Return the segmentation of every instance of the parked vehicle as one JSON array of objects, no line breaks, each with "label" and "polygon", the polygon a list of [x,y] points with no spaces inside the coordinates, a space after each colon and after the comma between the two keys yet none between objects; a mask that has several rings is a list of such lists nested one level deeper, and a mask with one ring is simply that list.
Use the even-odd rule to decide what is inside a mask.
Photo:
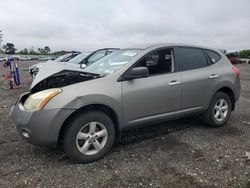
[{"label": "parked vehicle", "polygon": [[31,60],[34,61],[39,59],[40,57],[35,55],[33,56],[31,56]]},{"label": "parked vehicle", "polygon": [[[79,52],[71,52],[73,53],[68,53],[63,55],[59,57],[54,60],[50,60],[42,58],[43,59],[39,58],[41,60],[46,60],[48,62],[66,62],[78,55],[81,53]],[[29,72],[32,78],[34,78],[37,74],[38,73],[40,68],[44,66],[46,62],[41,62],[30,66],[29,68]]]},{"label": "parked vehicle", "polygon": [[13,58],[19,61],[21,57],[18,55],[13,55]]},{"label": "parked vehicle", "polygon": [[76,162],[85,163],[96,161],[104,156],[109,151],[122,130],[139,126],[151,125],[160,122],[192,115],[198,115],[202,116],[206,124],[213,127],[219,127],[226,124],[232,111],[234,111],[236,102],[239,98],[240,92],[240,71],[232,65],[224,54],[217,50],[189,45],[167,44],[161,44],[137,49],[125,49],[117,51],[93,63],[81,71],[63,70],[55,73],[50,69],[45,68],[40,71],[48,72],[44,77],[39,73],[32,84],[29,92],[22,94],[14,106],[11,113],[18,131],[26,141],[34,144],[55,146],[61,143],[66,154]]},{"label": "parked vehicle", "polygon": [[71,61],[65,62],[63,62],[67,65],[76,67],[80,67],[81,63],[87,56],[91,54],[91,52],[85,52],[81,53],[75,57],[70,60]]},{"label": "parked vehicle", "polygon": [[31,57],[25,56],[21,56],[19,60],[24,61],[30,61],[31,59]]},{"label": "parked vehicle", "polygon": [[96,61],[113,52],[119,50],[119,48],[102,48],[104,49],[99,49],[91,53],[89,52],[82,53],[77,56],[69,61],[65,63],[67,65],[82,68],[84,68]]},{"label": "parked vehicle", "polygon": [[[46,56],[44,57],[37,58],[38,61],[49,61],[49,60],[53,61],[58,58],[54,56]],[[32,60],[35,60],[33,57]],[[70,52],[70,54],[71,54],[71,53]]]},{"label": "parked vehicle", "polygon": [[67,53],[59,57],[52,61],[55,62],[67,62],[73,58],[79,55],[81,52],[76,52],[74,51],[70,53]]},{"label": "parked vehicle", "polygon": [[250,58],[239,58],[239,61],[243,63],[249,64],[250,62]]},{"label": "parked vehicle", "polygon": [[241,61],[240,61],[235,53],[230,53],[226,55],[231,63],[234,64],[241,64]]},{"label": "parked vehicle", "polygon": [[[54,61],[55,62],[60,62],[65,64],[66,65],[80,68],[84,68],[89,65],[96,61],[113,52],[119,50],[118,48],[102,48],[104,49],[99,49],[91,53],[86,52],[80,53],[72,58],[59,58]],[[32,78],[34,78],[42,67],[47,64],[42,63],[44,64],[39,64],[33,65],[29,68],[30,72]],[[48,63],[47,65],[49,65]]]}]

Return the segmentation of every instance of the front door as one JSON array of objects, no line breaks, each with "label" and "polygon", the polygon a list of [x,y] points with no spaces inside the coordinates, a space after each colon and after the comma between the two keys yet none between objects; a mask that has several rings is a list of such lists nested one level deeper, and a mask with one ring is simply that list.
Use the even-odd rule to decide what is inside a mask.
[{"label": "front door", "polygon": [[127,81],[123,81],[122,85],[123,95],[123,115],[125,124],[129,126],[136,124],[141,124],[145,122],[156,121],[163,119],[167,117],[178,113],[181,109],[181,78],[180,73],[175,72],[174,68],[173,51],[172,49],[161,49],[150,53],[136,63],[134,67],[140,67],[144,66],[148,67],[149,71],[149,77],[136,79]]}]

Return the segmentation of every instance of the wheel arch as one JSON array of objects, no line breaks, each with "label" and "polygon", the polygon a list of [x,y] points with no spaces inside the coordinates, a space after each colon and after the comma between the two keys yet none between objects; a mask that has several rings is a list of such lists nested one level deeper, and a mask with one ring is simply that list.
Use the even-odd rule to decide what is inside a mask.
[{"label": "wheel arch", "polygon": [[121,128],[121,122],[116,112],[110,107],[106,105],[100,104],[91,104],[89,105],[88,105],[81,107],[75,111],[65,120],[60,129],[58,137],[58,142],[57,144],[60,148],[62,145],[63,133],[69,125],[69,123],[73,118],[82,113],[89,111],[100,111],[104,113],[110,117],[114,124],[115,128],[115,133],[116,133],[115,137],[119,139],[120,138]]},{"label": "wheel arch", "polygon": [[215,92],[217,93],[218,92],[223,92],[227,94],[231,100],[232,104],[232,111],[234,111],[235,107],[235,101],[236,103],[235,98],[235,97],[234,93],[232,89],[228,87],[223,87],[219,89]]}]

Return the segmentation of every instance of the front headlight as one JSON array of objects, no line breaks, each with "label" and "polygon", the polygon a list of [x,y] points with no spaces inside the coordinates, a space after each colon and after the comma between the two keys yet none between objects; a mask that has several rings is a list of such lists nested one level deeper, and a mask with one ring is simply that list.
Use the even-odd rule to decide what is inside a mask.
[{"label": "front headlight", "polygon": [[48,102],[50,100],[57,95],[63,91],[59,88],[52,88],[54,89],[49,89],[42,91],[36,93],[31,95],[25,100],[24,104],[24,108],[28,110],[39,110],[43,108]]}]

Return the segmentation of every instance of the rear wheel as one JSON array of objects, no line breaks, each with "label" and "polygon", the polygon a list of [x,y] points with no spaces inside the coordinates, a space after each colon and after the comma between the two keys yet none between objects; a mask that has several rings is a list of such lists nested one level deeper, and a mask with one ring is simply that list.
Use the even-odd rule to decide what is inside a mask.
[{"label": "rear wheel", "polygon": [[72,159],[77,162],[82,163],[87,163],[95,161],[101,158],[110,150],[114,143],[115,139],[115,130],[114,125],[112,121],[109,116],[102,112],[96,111],[92,111],[90,112],[86,112],[75,117],[69,124],[67,128],[64,133],[63,142],[63,147],[66,154]]},{"label": "rear wheel", "polygon": [[212,99],[212,101],[211,101],[208,109],[205,113],[204,116],[204,120],[207,125],[214,127],[220,127],[226,124],[230,116],[232,108],[232,103],[230,98],[226,93],[222,92],[217,92]]}]

